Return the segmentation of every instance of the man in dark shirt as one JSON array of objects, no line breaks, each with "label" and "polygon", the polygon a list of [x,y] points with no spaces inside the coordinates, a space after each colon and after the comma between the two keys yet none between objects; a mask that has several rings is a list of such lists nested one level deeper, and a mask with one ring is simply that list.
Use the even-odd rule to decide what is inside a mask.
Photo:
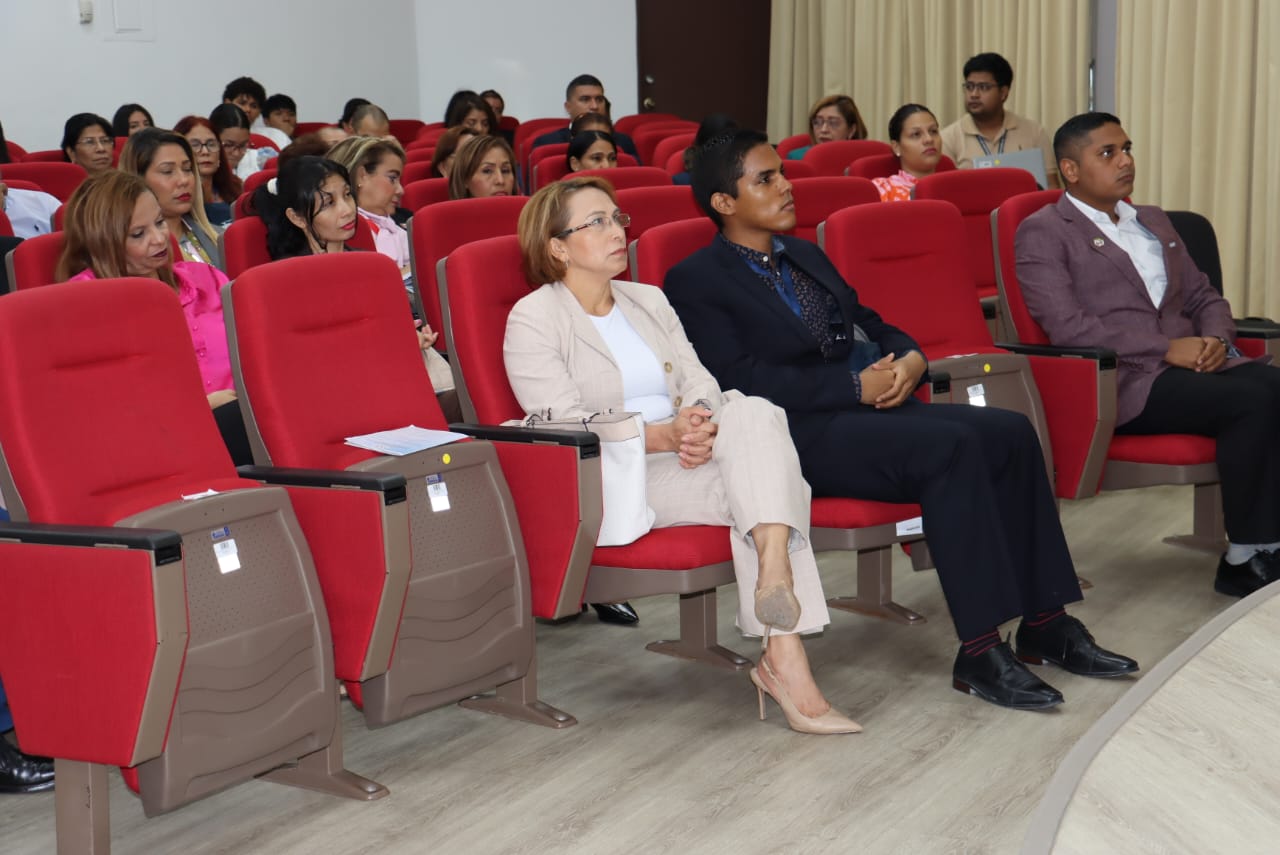
[{"label": "man in dark shirt", "polygon": [[[571,80],[566,89],[565,110],[569,117],[565,127],[535,138],[533,147],[549,144],[571,142],[570,123],[580,115],[591,112],[608,115],[607,104],[603,85],[599,79],[589,74],[583,74]],[[614,131],[612,135],[617,146],[638,160],[638,154],[633,141],[628,135]]]},{"label": "man in dark shirt", "polygon": [[[962,645],[953,668],[954,687],[1007,707],[1037,709],[1061,703],[1062,695],[1030,672],[1021,661],[1051,662],[1085,676],[1116,676],[1137,670],[1137,662],[1098,647],[1085,627],[1062,608],[1081,597],[1034,429],[1023,415],[993,408],[923,403],[912,397],[928,366],[913,339],[862,305],[821,250],[809,242],[778,236],[795,226],[794,202],[781,160],[762,133],[739,129],[718,137],[699,149],[691,174],[695,198],[721,230],[712,243],[670,270],[664,287],[699,355],[722,386],[766,398],[785,409],[803,470],[815,494],[921,504],[925,532]],[[1020,615],[1016,653],[999,637],[998,625]]]}]

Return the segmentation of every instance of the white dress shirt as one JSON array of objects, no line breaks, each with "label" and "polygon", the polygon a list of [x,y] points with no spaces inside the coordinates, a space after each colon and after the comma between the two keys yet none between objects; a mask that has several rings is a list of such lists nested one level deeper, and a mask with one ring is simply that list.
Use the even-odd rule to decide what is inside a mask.
[{"label": "white dress shirt", "polygon": [[10,221],[16,237],[25,239],[52,232],[51,219],[61,203],[57,198],[46,192],[9,188],[4,200],[4,212]]},{"label": "white dress shirt", "polygon": [[1168,280],[1161,241],[1137,220],[1137,213],[1135,208],[1122,200],[1116,203],[1116,212],[1119,218],[1118,223],[1113,223],[1109,215],[1090,206],[1068,193],[1067,198],[1117,246],[1127,254],[1143,281],[1154,306],[1160,307],[1167,289]]}]

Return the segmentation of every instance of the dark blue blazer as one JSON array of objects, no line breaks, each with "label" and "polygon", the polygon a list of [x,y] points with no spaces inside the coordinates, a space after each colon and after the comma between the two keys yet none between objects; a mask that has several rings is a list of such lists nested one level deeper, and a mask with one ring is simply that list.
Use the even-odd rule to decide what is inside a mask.
[{"label": "dark blue blazer", "polygon": [[814,335],[765,282],[747,266],[741,257],[718,238],[668,271],[664,288],[702,362],[724,389],[737,389],[745,394],[765,397],[786,411],[796,447],[803,451],[837,413],[864,409],[847,366],[855,322],[886,353],[901,354],[920,347],[909,335],[884,321],[877,313],[860,303],[855,292],[816,245],[796,238],[781,238],[792,261],[836,297],[844,322],[844,332],[830,356],[824,356]]}]

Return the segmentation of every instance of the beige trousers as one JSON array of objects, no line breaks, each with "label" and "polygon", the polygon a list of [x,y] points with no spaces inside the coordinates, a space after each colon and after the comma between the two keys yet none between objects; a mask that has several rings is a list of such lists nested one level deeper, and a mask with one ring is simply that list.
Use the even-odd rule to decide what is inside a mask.
[{"label": "beige trousers", "polygon": [[719,424],[711,461],[691,470],[682,468],[676,453],[659,453],[647,455],[647,501],[656,514],[654,528],[697,524],[730,526],[732,551],[739,601],[737,625],[746,634],[762,635],[765,629],[755,616],[754,596],[758,575],[758,558],[750,532],[758,523],[783,523],[791,528],[789,546],[795,594],[802,608],[801,619],[791,632],[814,632],[826,625],[830,620],[813,551],[808,540],[811,490],[801,475],[799,459],[788,430],[785,412],[761,397],[741,397],[727,402],[713,419]]}]

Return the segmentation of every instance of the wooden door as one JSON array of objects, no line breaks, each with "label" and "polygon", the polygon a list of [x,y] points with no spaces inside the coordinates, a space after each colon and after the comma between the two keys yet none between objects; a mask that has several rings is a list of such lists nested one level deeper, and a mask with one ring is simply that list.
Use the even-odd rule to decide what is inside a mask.
[{"label": "wooden door", "polygon": [[641,112],[669,112],[697,122],[711,112],[727,113],[743,126],[764,130],[766,125],[771,18],[771,0],[636,0],[638,80],[638,104]]}]

